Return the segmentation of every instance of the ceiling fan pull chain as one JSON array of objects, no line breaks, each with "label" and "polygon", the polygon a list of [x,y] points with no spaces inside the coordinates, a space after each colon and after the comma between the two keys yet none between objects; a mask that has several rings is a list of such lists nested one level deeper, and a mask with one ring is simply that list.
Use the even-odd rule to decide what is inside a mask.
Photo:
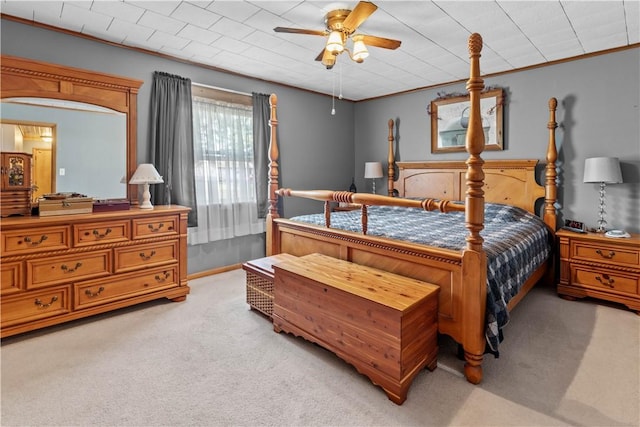
[{"label": "ceiling fan pull chain", "polygon": [[341,100],[343,99],[342,88],[342,63],[340,63],[339,66],[339,94],[338,99]]},{"label": "ceiling fan pull chain", "polygon": [[335,115],[335,74],[336,73],[332,72],[332,106],[331,115]]}]

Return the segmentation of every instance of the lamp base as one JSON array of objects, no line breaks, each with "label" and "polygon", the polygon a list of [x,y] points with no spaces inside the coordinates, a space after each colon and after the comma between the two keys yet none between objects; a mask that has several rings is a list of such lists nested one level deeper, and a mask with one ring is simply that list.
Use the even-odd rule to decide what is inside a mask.
[{"label": "lamp base", "polygon": [[151,197],[149,189],[149,184],[144,182],[143,187],[143,199],[141,205],[138,207],[141,209],[152,209],[154,208],[150,201]]}]

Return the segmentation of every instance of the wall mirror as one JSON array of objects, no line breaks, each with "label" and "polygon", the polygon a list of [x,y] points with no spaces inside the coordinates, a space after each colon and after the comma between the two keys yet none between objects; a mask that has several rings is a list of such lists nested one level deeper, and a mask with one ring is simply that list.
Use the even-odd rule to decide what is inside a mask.
[{"label": "wall mirror", "polygon": [[[34,172],[50,177],[51,188],[41,182],[35,194],[50,192],[78,192],[97,199],[128,198],[132,204],[137,204],[137,187],[126,184],[137,167],[136,144],[136,100],[141,81],[95,72],[20,58],[2,55],[2,74],[0,90],[2,101],[2,151],[16,151],[42,154],[40,161],[34,157]],[[36,144],[33,134],[38,133],[48,138],[51,132],[50,161],[46,168],[46,145],[43,139]]]}]

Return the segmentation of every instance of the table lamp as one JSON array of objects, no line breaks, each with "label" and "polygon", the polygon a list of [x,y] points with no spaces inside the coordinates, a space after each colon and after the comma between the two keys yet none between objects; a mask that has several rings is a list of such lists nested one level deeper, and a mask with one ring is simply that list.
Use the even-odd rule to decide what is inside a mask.
[{"label": "table lamp", "polygon": [[140,206],[141,209],[153,209],[153,206],[150,201],[151,197],[149,189],[149,184],[155,184],[164,182],[158,172],[152,164],[140,164],[133,175],[128,184],[143,184],[143,200]]},{"label": "table lamp", "polygon": [[376,179],[383,177],[382,167],[381,162],[365,162],[365,170],[364,179],[372,179],[373,186],[372,187],[372,193],[376,194]]},{"label": "table lamp", "polygon": [[599,216],[597,232],[602,233],[606,232],[605,207],[605,192],[606,184],[621,183],[623,182],[618,158],[610,157],[596,157],[585,159],[584,177],[583,181],[586,183],[600,183],[599,210]]}]

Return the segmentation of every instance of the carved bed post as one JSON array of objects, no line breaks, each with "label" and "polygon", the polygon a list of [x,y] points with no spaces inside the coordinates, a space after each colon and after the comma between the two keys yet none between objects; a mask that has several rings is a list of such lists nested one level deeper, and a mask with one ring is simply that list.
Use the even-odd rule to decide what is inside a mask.
[{"label": "carved bed post", "polygon": [[466,378],[470,382],[476,384],[482,380],[482,362],[485,345],[484,329],[485,321],[487,283],[486,274],[486,254],[483,249],[483,239],[480,234],[484,226],[484,177],[483,166],[484,162],[480,156],[484,149],[485,142],[480,107],[481,92],[484,88],[484,82],[480,75],[479,59],[482,48],[482,37],[475,32],[469,37],[470,77],[466,86],[470,96],[470,109],[469,122],[466,138],[466,149],[469,155],[467,162],[465,210],[465,225],[469,232],[466,238],[467,244],[463,254],[463,334],[464,340],[463,345],[466,362],[464,368]]},{"label": "carved bed post", "polygon": [[276,249],[274,245],[276,242],[272,241],[277,237],[274,229],[273,219],[280,217],[277,208],[278,197],[276,193],[279,187],[279,173],[278,164],[279,152],[277,140],[277,128],[278,124],[277,115],[277,95],[271,94],[269,99],[270,105],[270,117],[269,122],[270,130],[270,140],[268,153],[269,163],[269,171],[268,186],[269,188],[268,211],[266,219],[266,226],[267,230],[266,237],[266,255],[269,256],[273,255]]},{"label": "carved bed post", "polygon": [[395,163],[393,145],[394,141],[393,130],[394,126],[394,122],[391,118],[388,122],[388,196],[393,197],[394,184],[395,176]]},{"label": "carved bed post", "polygon": [[556,98],[550,98],[549,103],[549,121],[547,126],[549,130],[549,138],[546,157],[545,186],[545,204],[543,218],[544,222],[555,232],[557,228],[557,217],[555,205],[557,198],[557,185],[556,181],[557,175],[556,167],[557,151],[555,137],[555,131],[557,127],[556,116],[557,101]]}]

